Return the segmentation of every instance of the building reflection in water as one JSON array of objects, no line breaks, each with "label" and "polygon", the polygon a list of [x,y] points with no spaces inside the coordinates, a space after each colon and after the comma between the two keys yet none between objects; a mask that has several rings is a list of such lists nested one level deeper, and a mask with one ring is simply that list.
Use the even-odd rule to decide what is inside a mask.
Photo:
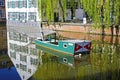
[{"label": "building reflection in water", "polygon": [[11,60],[16,68],[18,73],[19,73],[20,76],[22,80],[26,80],[30,78],[35,72],[36,71],[39,64],[42,64],[42,59],[39,58],[38,54],[38,50],[36,49],[34,44],[33,43],[34,38],[31,38],[29,37],[25,34],[20,33],[13,31],[9,31],[7,32],[8,38],[8,54],[11,59]]}]

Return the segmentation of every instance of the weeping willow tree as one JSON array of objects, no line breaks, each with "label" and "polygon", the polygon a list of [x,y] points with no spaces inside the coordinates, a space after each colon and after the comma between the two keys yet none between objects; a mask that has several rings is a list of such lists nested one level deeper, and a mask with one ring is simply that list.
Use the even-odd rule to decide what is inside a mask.
[{"label": "weeping willow tree", "polygon": [[104,35],[104,28],[109,28],[110,26],[112,31],[113,28],[111,28],[115,25],[119,25],[120,23],[120,2],[119,0],[38,0],[38,8],[39,12],[41,15],[45,15],[46,16],[48,21],[51,22],[49,21],[54,21],[54,12],[60,13],[59,12],[59,10],[62,14],[61,13],[62,19],[62,21],[65,21],[65,18],[67,14],[66,11],[67,13],[67,7],[69,4],[70,8],[68,9],[71,9],[71,14],[72,12],[71,17],[73,18],[75,15],[75,7],[76,3],[75,2],[77,1],[78,2],[78,6],[83,8],[86,13],[87,13],[90,18],[91,16],[92,22],[93,20],[94,26],[92,27],[98,28],[102,28],[102,32]]},{"label": "weeping willow tree", "polygon": [[77,0],[38,0],[38,10],[41,16],[42,14],[42,17],[40,17],[43,21],[44,16],[43,18],[43,14],[46,18],[48,22],[49,21],[50,23],[50,21],[54,21],[54,13],[57,12],[55,13],[60,13],[61,17],[62,17],[62,21],[64,22],[67,14],[67,9],[70,9],[71,11],[72,16],[71,14],[71,16],[72,20],[75,15],[76,1]]},{"label": "weeping willow tree", "polygon": [[[102,32],[104,35],[104,28],[107,27],[107,28],[110,27],[112,28],[111,30],[113,31],[113,26],[115,25],[119,25],[120,13],[120,1],[118,0],[78,0],[83,2],[82,3],[84,9],[92,19],[95,25],[93,26],[96,28],[100,28],[98,27],[102,28]],[[113,34],[113,32],[111,33]]]},{"label": "weeping willow tree", "polygon": [[[46,20],[49,22],[54,21],[54,15],[55,11],[57,14],[59,11],[60,10],[61,10],[63,19],[64,21],[66,14],[65,15],[66,11],[66,0],[38,0],[38,9],[40,16],[40,18],[43,20],[46,16]],[[44,18],[44,16],[45,16],[45,17]]]}]

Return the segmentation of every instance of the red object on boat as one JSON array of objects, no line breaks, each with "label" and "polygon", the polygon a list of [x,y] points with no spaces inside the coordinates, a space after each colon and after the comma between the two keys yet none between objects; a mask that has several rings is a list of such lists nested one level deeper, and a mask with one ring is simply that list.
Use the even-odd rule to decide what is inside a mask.
[{"label": "red object on boat", "polygon": [[84,42],[82,43],[75,43],[75,47],[74,52],[77,53],[82,52],[86,52],[91,50],[91,42]]}]

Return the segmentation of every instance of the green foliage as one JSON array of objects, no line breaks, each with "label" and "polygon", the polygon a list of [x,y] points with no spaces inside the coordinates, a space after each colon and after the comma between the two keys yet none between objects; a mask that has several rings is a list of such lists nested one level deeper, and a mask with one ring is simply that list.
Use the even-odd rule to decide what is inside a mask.
[{"label": "green foliage", "polygon": [[[94,24],[95,29],[97,26],[97,28],[101,26],[99,25],[104,25],[108,27],[112,24],[115,23],[113,24],[117,25],[120,17],[120,1],[118,0],[78,0],[78,5],[83,7],[83,8],[92,19],[95,25]],[[59,12],[59,10],[61,11],[61,15],[63,15],[62,18],[64,19],[66,16],[67,6],[68,0],[38,0],[38,8],[39,12],[41,15],[45,15],[46,16],[48,21],[51,22],[49,21],[54,21],[54,12]],[[75,15],[75,1],[77,0],[69,0],[71,10],[72,8],[73,10],[73,15]]]},{"label": "green foliage", "polygon": [[[120,13],[120,1],[118,0],[82,0],[83,8],[84,8],[84,9],[92,19],[96,27],[97,26],[98,27],[100,25],[106,25],[104,26],[108,27],[112,24],[114,23],[116,26],[118,24]],[[80,0],[78,0],[80,1],[82,1]],[[111,20],[112,19],[114,20]]]},{"label": "green foliage", "polygon": [[[47,18],[48,22],[53,21],[54,21],[54,12],[58,12],[60,11],[58,10],[62,10],[63,13],[62,14],[66,15],[66,6],[67,0],[38,0],[38,9],[40,17],[40,19],[43,19],[42,15],[45,15]],[[60,5],[61,2],[61,7]],[[62,8],[63,9],[61,9],[61,8]]]}]

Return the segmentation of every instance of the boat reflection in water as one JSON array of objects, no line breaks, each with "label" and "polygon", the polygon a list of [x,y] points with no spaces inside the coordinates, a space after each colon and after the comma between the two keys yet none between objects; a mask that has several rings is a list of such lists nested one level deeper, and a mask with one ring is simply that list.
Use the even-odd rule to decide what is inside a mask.
[{"label": "boat reflection in water", "polygon": [[42,47],[36,45],[36,48],[40,50],[42,53],[43,54],[42,57],[43,64],[42,65],[38,67],[38,69],[34,75],[34,78],[37,80],[41,80],[39,79],[44,80],[75,80],[78,72],[79,67],[81,66],[82,67],[86,67],[84,66],[89,67],[90,65],[90,54],[84,54],[83,56],[83,54],[80,56],[74,56],[70,54],[65,54],[57,51],[57,52],[53,50],[48,48]]},{"label": "boat reflection in water", "polygon": [[28,80],[28,79],[33,77],[30,77],[34,74],[37,69],[39,63],[40,65],[42,62],[43,61],[39,58],[38,60],[39,55],[38,57],[37,53],[38,55],[38,51],[32,43],[33,39],[33,38],[28,37],[27,35],[23,34],[13,31],[12,32],[10,31],[7,32],[8,38],[8,54],[15,67],[16,68],[18,73],[21,78],[21,80]]},{"label": "boat reflection in water", "polygon": [[52,55],[51,56],[51,60],[58,61],[60,63],[65,64],[69,66],[75,67],[77,65],[83,65],[80,63],[82,63],[86,64],[84,63],[90,64],[90,54],[86,53],[87,54],[83,53],[85,54],[74,55],[62,53],[57,51],[57,52],[53,50],[48,48],[42,47],[36,45],[36,48],[42,51],[43,51],[43,53]]}]

